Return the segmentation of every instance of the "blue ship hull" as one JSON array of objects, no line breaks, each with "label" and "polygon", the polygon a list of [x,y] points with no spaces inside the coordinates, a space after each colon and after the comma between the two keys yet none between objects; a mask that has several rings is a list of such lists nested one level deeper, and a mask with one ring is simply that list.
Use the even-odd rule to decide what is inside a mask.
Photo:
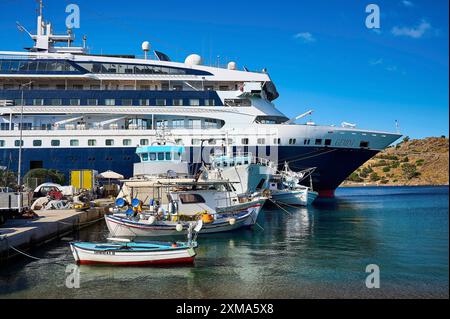
[{"label": "blue ship hull", "polygon": [[[286,160],[294,171],[313,167],[317,168],[313,175],[313,182],[314,190],[319,192],[319,197],[334,197],[334,190],[355,170],[365,162],[375,155],[378,151],[365,149],[319,148],[299,146],[278,146],[278,162],[281,169]],[[133,164],[139,162],[135,147],[111,148],[24,148],[22,152],[22,173],[34,168],[43,168],[59,170],[69,176],[70,171],[76,169],[94,169],[100,172],[108,170],[112,170],[121,174],[128,178],[133,175]],[[13,171],[17,171],[18,155],[18,149],[0,149],[0,166],[4,166]],[[202,164],[193,160],[193,148],[186,147],[191,157],[187,160],[191,163],[191,172],[195,173]],[[309,181],[304,181],[307,186]]]}]

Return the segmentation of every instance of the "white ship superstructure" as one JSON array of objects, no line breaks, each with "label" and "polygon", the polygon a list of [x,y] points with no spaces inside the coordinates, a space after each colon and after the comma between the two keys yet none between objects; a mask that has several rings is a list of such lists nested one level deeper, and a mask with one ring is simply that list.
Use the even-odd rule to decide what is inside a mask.
[{"label": "white ship superstructure", "polygon": [[[252,152],[260,157],[267,157],[281,165],[288,161],[293,169],[317,167],[313,180],[315,189],[323,195],[332,195],[333,191],[354,169],[399,138],[400,134],[361,130],[345,124],[341,127],[317,125],[313,123],[296,124],[277,109],[273,102],[279,96],[275,86],[267,71],[253,72],[237,69],[235,61],[224,67],[202,65],[201,57],[194,54],[187,57],[184,63],[170,61],[166,54],[154,51],[155,59],[141,59],[129,56],[88,55],[86,47],[73,47],[73,34],[58,36],[53,34],[51,25],[43,22],[43,17],[39,14],[37,35],[30,35],[36,44],[26,52],[0,51],[0,166],[16,170],[22,130],[23,171],[40,167],[57,169],[66,173],[75,168],[110,169],[131,177],[134,162],[140,161],[135,153],[136,147],[149,145],[157,139],[157,131],[164,128],[170,131],[173,140],[187,148],[189,161],[193,170],[200,166],[211,149],[232,145],[234,152]],[[144,43],[143,47],[147,56],[148,44]],[[56,43],[68,43],[63,47],[58,47]]]}]

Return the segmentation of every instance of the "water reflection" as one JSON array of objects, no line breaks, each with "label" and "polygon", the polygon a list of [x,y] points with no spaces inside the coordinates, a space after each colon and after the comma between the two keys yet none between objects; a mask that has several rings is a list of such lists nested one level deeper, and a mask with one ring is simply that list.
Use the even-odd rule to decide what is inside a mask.
[{"label": "water reflection", "polygon": [[[65,265],[73,262],[68,245],[69,238],[34,251],[33,255],[45,258],[39,261],[22,260],[0,268],[0,296],[13,297],[94,298],[210,298],[355,297],[448,296],[448,192],[430,195],[427,189],[424,196],[416,193],[392,196],[387,189],[382,196],[377,188],[375,197],[370,194],[352,196],[351,189],[334,200],[320,201],[310,208],[287,208],[288,213],[274,208],[265,209],[258,220],[260,226],[231,232],[199,236],[198,255],[194,266],[170,268],[135,268],[80,266],[81,288],[69,290],[64,285],[66,275],[65,268],[55,262]],[[379,263],[383,274],[383,289],[377,292],[368,292],[363,285],[365,276],[365,266],[370,263]],[[103,241],[109,234],[104,222],[80,230],[72,239],[87,241]]]}]

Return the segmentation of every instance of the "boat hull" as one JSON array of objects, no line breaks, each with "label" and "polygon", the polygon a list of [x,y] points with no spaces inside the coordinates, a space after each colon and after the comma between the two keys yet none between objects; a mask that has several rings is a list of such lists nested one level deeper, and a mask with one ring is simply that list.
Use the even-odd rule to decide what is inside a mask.
[{"label": "boat hull", "polygon": [[[319,192],[319,197],[334,197],[334,190],[357,168],[380,151],[367,149],[327,148],[296,146],[277,146],[279,169],[282,169],[283,162],[288,161],[293,169],[297,171],[312,167],[317,167],[312,177],[314,189]],[[123,175],[127,178],[133,176],[133,163],[139,163],[139,158],[135,153],[135,147],[116,147],[112,148],[104,147],[80,148],[28,148],[24,147],[22,155],[22,171],[26,172],[32,168],[41,168],[55,169],[64,173],[68,179],[71,170],[78,169],[112,170]],[[6,166],[16,170],[16,165],[11,165],[18,162],[18,149],[10,148],[1,148],[0,153],[0,166]],[[194,173],[201,167],[201,163],[194,163],[192,155],[187,159]],[[270,154],[270,146],[249,146],[257,150],[263,148],[264,154]],[[186,147],[188,153],[192,154],[196,152],[193,147]],[[305,186],[309,186],[309,181],[305,181]]]},{"label": "boat hull", "polygon": [[177,249],[170,249],[159,251],[149,251],[139,252],[133,251],[103,250],[89,249],[81,247],[76,243],[71,243],[70,247],[74,258],[77,263],[83,265],[109,265],[132,266],[155,265],[189,264],[193,264],[196,254],[193,248],[189,247]]},{"label": "boat hull", "polygon": [[[185,235],[188,228],[188,222],[182,223],[183,227],[183,231],[177,231],[176,227],[179,222],[157,221],[152,224],[145,223],[145,221],[134,221],[124,217],[111,215],[105,215],[105,220],[111,235],[118,237],[142,237],[165,236],[170,236]],[[210,223],[204,223],[202,228],[199,233],[204,234],[224,232],[232,231],[244,227],[248,227],[255,224],[263,204],[257,204],[239,215],[231,216],[228,218],[223,218]],[[235,219],[234,224],[230,223],[231,218]]]}]

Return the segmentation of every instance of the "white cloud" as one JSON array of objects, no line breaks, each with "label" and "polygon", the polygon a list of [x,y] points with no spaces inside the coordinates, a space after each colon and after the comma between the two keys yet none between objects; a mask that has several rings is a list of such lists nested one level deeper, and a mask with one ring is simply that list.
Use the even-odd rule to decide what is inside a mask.
[{"label": "white cloud", "polygon": [[410,1],[407,0],[403,0],[402,3],[404,6],[409,7],[413,7],[414,5],[414,3]]},{"label": "white cloud", "polygon": [[[382,57],[377,59],[371,59],[369,62],[370,66],[376,67],[377,68],[381,68],[389,72],[396,72],[400,71],[398,67],[396,65],[390,64],[385,63],[385,62]],[[406,74],[403,70],[402,73],[402,74]]]},{"label": "white cloud", "polygon": [[397,66],[393,65],[389,65],[391,66],[387,66],[386,69],[387,71],[392,72],[396,72],[398,70]]},{"label": "white cloud", "polygon": [[310,32],[302,32],[294,35],[294,36],[295,39],[299,39],[305,43],[309,43],[317,41],[316,40]]},{"label": "white cloud", "polygon": [[413,38],[421,38],[425,33],[431,29],[431,24],[427,22],[423,19],[420,24],[416,27],[401,27],[395,26],[391,31],[393,35],[398,36],[405,36]]},{"label": "white cloud", "polygon": [[369,64],[372,65],[376,65],[383,64],[383,59],[381,58],[377,59],[374,59],[369,61]]}]

